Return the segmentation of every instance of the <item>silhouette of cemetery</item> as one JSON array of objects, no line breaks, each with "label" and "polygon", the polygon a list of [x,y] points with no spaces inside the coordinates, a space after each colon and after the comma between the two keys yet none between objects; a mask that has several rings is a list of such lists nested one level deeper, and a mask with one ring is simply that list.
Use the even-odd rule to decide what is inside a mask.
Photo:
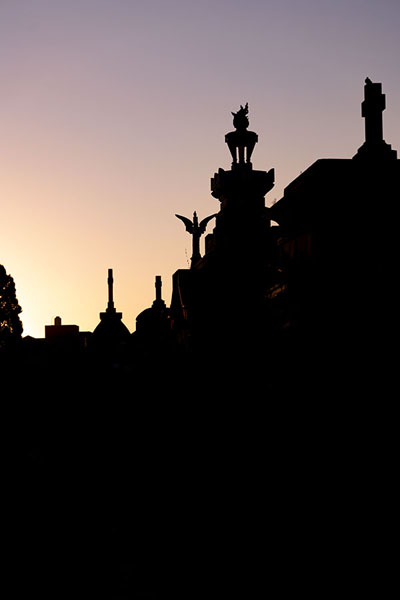
[{"label": "silhouette of cemetery", "polygon": [[[380,384],[372,403],[381,397],[384,377],[394,366],[389,359],[397,312],[394,290],[398,262],[396,202],[400,197],[400,160],[383,137],[382,117],[386,102],[380,85],[366,79],[361,113],[365,120],[365,141],[352,159],[319,159],[287,186],[281,199],[268,208],[264,197],[274,186],[274,170],[254,170],[251,160],[258,138],[249,128],[247,104],[234,113],[234,130],[225,137],[233,161],[230,170],[219,169],[211,179],[211,192],[220,208],[214,215],[190,218],[177,214],[192,239],[191,265],[174,273],[170,306],[163,300],[161,276],[155,276],[155,302],[137,316],[135,333],[128,332],[114,299],[114,273],[110,267],[107,279],[108,302],[93,333],[57,319],[46,327],[44,339],[21,338],[14,284],[0,265],[0,325],[7,334],[0,337],[0,360],[19,394],[10,395],[8,405],[16,410],[16,430],[9,433],[15,476],[12,517],[8,519],[16,582],[22,575],[30,595],[39,589],[41,597],[204,598],[217,596],[258,597],[257,585],[275,576],[284,590],[317,589],[321,598],[337,579],[344,555],[352,571],[356,560],[353,541],[346,557],[342,523],[369,548],[371,514],[364,498],[372,494],[371,472],[373,465],[392,482],[393,470],[377,427],[364,428],[376,443],[371,451],[362,439],[353,457],[352,447],[374,383]],[[364,496],[350,502],[362,468],[367,472]],[[344,402],[344,391],[349,394],[349,375],[358,392]],[[224,580],[220,594],[211,580],[215,574]],[[379,444],[385,449],[382,461],[371,455]],[[314,387],[318,403],[308,402]],[[329,403],[329,394],[336,389],[335,403]],[[352,433],[346,447],[346,426]],[[287,390],[292,403],[282,401]],[[21,395],[23,378],[29,386]],[[201,255],[201,236],[206,250]]]},{"label": "silhouette of cemetery", "polygon": [[[77,325],[64,325],[58,316],[53,325],[46,325],[44,339],[23,338],[20,352],[26,364],[35,368],[70,360],[81,369],[98,364],[128,371],[160,362],[170,365],[178,357],[193,365],[205,359],[243,367],[270,360],[277,377],[282,377],[289,366],[304,378],[331,360],[339,343],[343,370],[355,349],[365,352],[384,340],[392,317],[389,294],[383,291],[391,286],[397,259],[396,220],[393,213],[400,186],[400,164],[396,152],[383,138],[383,115],[385,100],[381,84],[365,80],[362,116],[365,120],[365,141],[351,159],[319,159],[286,187],[282,198],[270,207],[266,207],[265,196],[274,187],[274,170],[254,170],[251,160],[259,136],[249,130],[248,105],[242,106],[233,116],[234,130],[226,134],[225,140],[232,158],[231,170],[219,169],[211,179],[211,194],[219,204],[219,211],[200,220],[195,211],[192,219],[178,214],[192,240],[191,268],[177,270],[172,277],[172,296],[169,308],[162,298],[160,277],[156,276],[155,299],[152,306],[138,315],[135,332],[130,334],[114,304],[112,268],[108,270],[108,304],[93,332],[80,332]],[[204,255],[200,250],[200,237],[204,236]],[[321,349],[326,357],[321,362]]]}]

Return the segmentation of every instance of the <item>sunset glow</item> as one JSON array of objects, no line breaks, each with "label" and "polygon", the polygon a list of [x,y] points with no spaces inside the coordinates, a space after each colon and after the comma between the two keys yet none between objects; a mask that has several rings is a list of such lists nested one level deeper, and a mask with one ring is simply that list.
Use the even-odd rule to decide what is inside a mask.
[{"label": "sunset glow", "polygon": [[210,179],[219,167],[230,168],[230,156],[223,137],[232,127],[232,111],[248,101],[250,128],[260,136],[252,158],[255,169],[275,169],[276,185],[267,197],[267,205],[281,197],[284,187],[319,157],[351,158],[364,140],[364,125],[360,112],[365,77],[382,82],[388,103],[384,116],[384,138],[400,151],[400,82],[398,60],[400,53],[400,3],[396,0],[304,0],[195,1],[51,0],[0,1],[0,186],[1,212],[0,263],[14,277],[25,334],[43,338],[44,328],[59,314],[65,324],[78,324],[81,330],[94,330],[107,303],[107,268],[114,268],[114,302],[129,330],[134,332],[136,315],[154,301],[154,276],[162,275],[164,301],[170,302],[172,273],[188,266],[191,240],[174,213],[191,216],[196,209],[200,219],[219,210],[219,202],[210,195]]}]

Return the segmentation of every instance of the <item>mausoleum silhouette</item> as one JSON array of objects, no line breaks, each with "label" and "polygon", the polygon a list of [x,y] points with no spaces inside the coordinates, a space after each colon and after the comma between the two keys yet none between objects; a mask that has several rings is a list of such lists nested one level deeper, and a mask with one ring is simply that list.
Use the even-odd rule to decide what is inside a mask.
[{"label": "mausoleum silhouette", "polygon": [[[45,339],[23,338],[19,344],[1,348],[0,360],[19,395],[9,396],[3,406],[16,410],[15,427],[5,445],[12,450],[12,509],[7,515],[15,570],[23,574],[29,594],[37,590],[44,597],[168,598],[257,597],[257,583],[273,575],[290,597],[312,588],[311,597],[320,597],[347,586],[346,576],[376,545],[381,555],[385,544],[375,542],[370,512],[378,513],[374,528],[391,530],[391,516],[385,523],[388,495],[376,509],[371,470],[379,471],[377,490],[382,495],[382,480],[393,481],[389,426],[367,422],[368,410],[375,421],[386,384],[398,373],[390,342],[395,338],[398,257],[397,202],[400,198],[400,159],[383,137],[384,96],[380,84],[366,80],[362,110],[367,138],[352,159],[319,159],[287,186],[281,199],[268,208],[264,197],[274,186],[274,170],[254,170],[251,160],[259,136],[249,130],[247,103],[234,114],[234,130],[225,137],[233,161],[230,170],[219,169],[211,179],[211,194],[219,204],[217,213],[192,219],[179,215],[194,243],[190,268],[175,271],[170,306],[162,299],[161,277],[156,275],[154,303],[138,315],[134,334],[128,331],[114,305],[114,270],[108,269],[108,303],[94,332],[80,332],[76,325],[63,325],[60,317],[47,327]],[[20,310],[13,289],[11,305],[18,316]],[[212,586],[214,574],[223,582],[218,590]],[[28,382],[28,392],[21,394],[21,378]],[[205,235],[205,252],[201,254],[201,235]],[[356,490],[364,475],[364,489]]]},{"label": "mausoleum silhouette", "polygon": [[[248,104],[234,115],[235,131],[225,136],[233,158],[231,171],[220,169],[211,180],[212,195],[221,202],[213,232],[206,237],[205,255],[201,258],[197,256],[190,269],[179,270],[174,274],[171,313],[172,331],[198,356],[212,355],[247,366],[255,360],[264,362],[264,373],[273,370],[282,390],[292,371],[307,385],[328,378],[338,379],[340,373],[347,378],[353,369],[354,351],[369,365],[376,354],[376,344],[384,350],[393,312],[385,310],[391,301],[378,282],[391,283],[398,255],[394,198],[400,199],[400,162],[395,151],[383,139],[382,113],[386,103],[380,85],[366,78],[362,114],[365,119],[365,142],[352,159],[319,159],[284,189],[284,197],[267,209],[264,198],[274,185],[274,170],[255,171],[250,160],[258,135],[248,132]],[[385,215],[385,228],[378,223],[378,214]],[[278,223],[278,227],[271,227],[271,221]]]},{"label": "mausoleum silhouette", "polygon": [[[177,214],[192,237],[193,249],[190,268],[177,270],[172,277],[172,295],[169,307],[161,297],[161,278],[157,275],[155,303],[137,317],[136,331],[131,335],[113,304],[113,269],[108,270],[108,305],[93,333],[77,331],[77,326],[63,326],[60,319],[54,326],[46,326],[46,340],[29,339],[20,353],[26,365],[34,354],[33,369],[38,367],[38,351],[42,358],[39,364],[46,365],[46,351],[51,365],[55,362],[51,356],[68,343],[70,358],[74,347],[79,355],[80,372],[95,368],[99,358],[102,371],[109,360],[113,370],[120,368],[129,373],[147,366],[151,370],[162,363],[164,368],[173,368],[174,362],[183,360],[191,367],[205,361],[234,365],[246,370],[260,364],[259,373],[273,372],[281,390],[291,371],[306,385],[320,373],[331,378],[333,366],[342,373],[350,372],[354,352],[360,353],[368,363],[378,346],[385,349],[394,313],[392,290],[398,255],[395,208],[400,195],[400,163],[396,152],[383,138],[383,114],[385,99],[381,85],[366,78],[361,113],[365,120],[365,140],[353,157],[345,159],[319,159],[287,186],[281,199],[268,208],[264,197],[274,186],[274,169],[255,171],[251,161],[259,136],[249,130],[248,103],[233,114],[234,130],[224,136],[233,161],[230,170],[219,169],[211,179],[211,193],[219,205],[217,213],[199,219],[195,210],[192,219]],[[201,256],[200,243],[203,234],[205,250]],[[65,352],[58,364],[67,359]],[[102,351],[108,358],[100,360]]]}]

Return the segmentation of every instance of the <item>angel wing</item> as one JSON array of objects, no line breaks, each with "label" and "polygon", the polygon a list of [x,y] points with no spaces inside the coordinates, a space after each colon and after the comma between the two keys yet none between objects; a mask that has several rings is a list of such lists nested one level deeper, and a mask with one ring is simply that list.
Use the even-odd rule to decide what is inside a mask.
[{"label": "angel wing", "polygon": [[212,219],[217,216],[217,213],[214,214],[209,216],[205,218],[200,222],[199,227],[200,233],[204,233],[206,229],[208,222]]},{"label": "angel wing", "polygon": [[193,232],[193,224],[191,220],[183,216],[176,214],[175,215],[176,217],[182,221],[185,225],[187,231],[192,234]]}]

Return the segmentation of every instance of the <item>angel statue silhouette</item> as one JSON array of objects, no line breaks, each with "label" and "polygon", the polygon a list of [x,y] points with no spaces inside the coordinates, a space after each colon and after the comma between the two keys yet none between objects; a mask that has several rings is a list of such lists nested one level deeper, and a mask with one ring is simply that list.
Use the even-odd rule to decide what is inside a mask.
[{"label": "angel statue silhouette", "polygon": [[175,216],[182,221],[185,225],[186,229],[192,236],[192,246],[191,269],[201,259],[200,250],[200,237],[206,230],[207,225],[210,220],[216,216],[216,214],[211,215],[205,218],[199,223],[196,210],[193,215],[193,221],[186,217],[176,214]]}]

